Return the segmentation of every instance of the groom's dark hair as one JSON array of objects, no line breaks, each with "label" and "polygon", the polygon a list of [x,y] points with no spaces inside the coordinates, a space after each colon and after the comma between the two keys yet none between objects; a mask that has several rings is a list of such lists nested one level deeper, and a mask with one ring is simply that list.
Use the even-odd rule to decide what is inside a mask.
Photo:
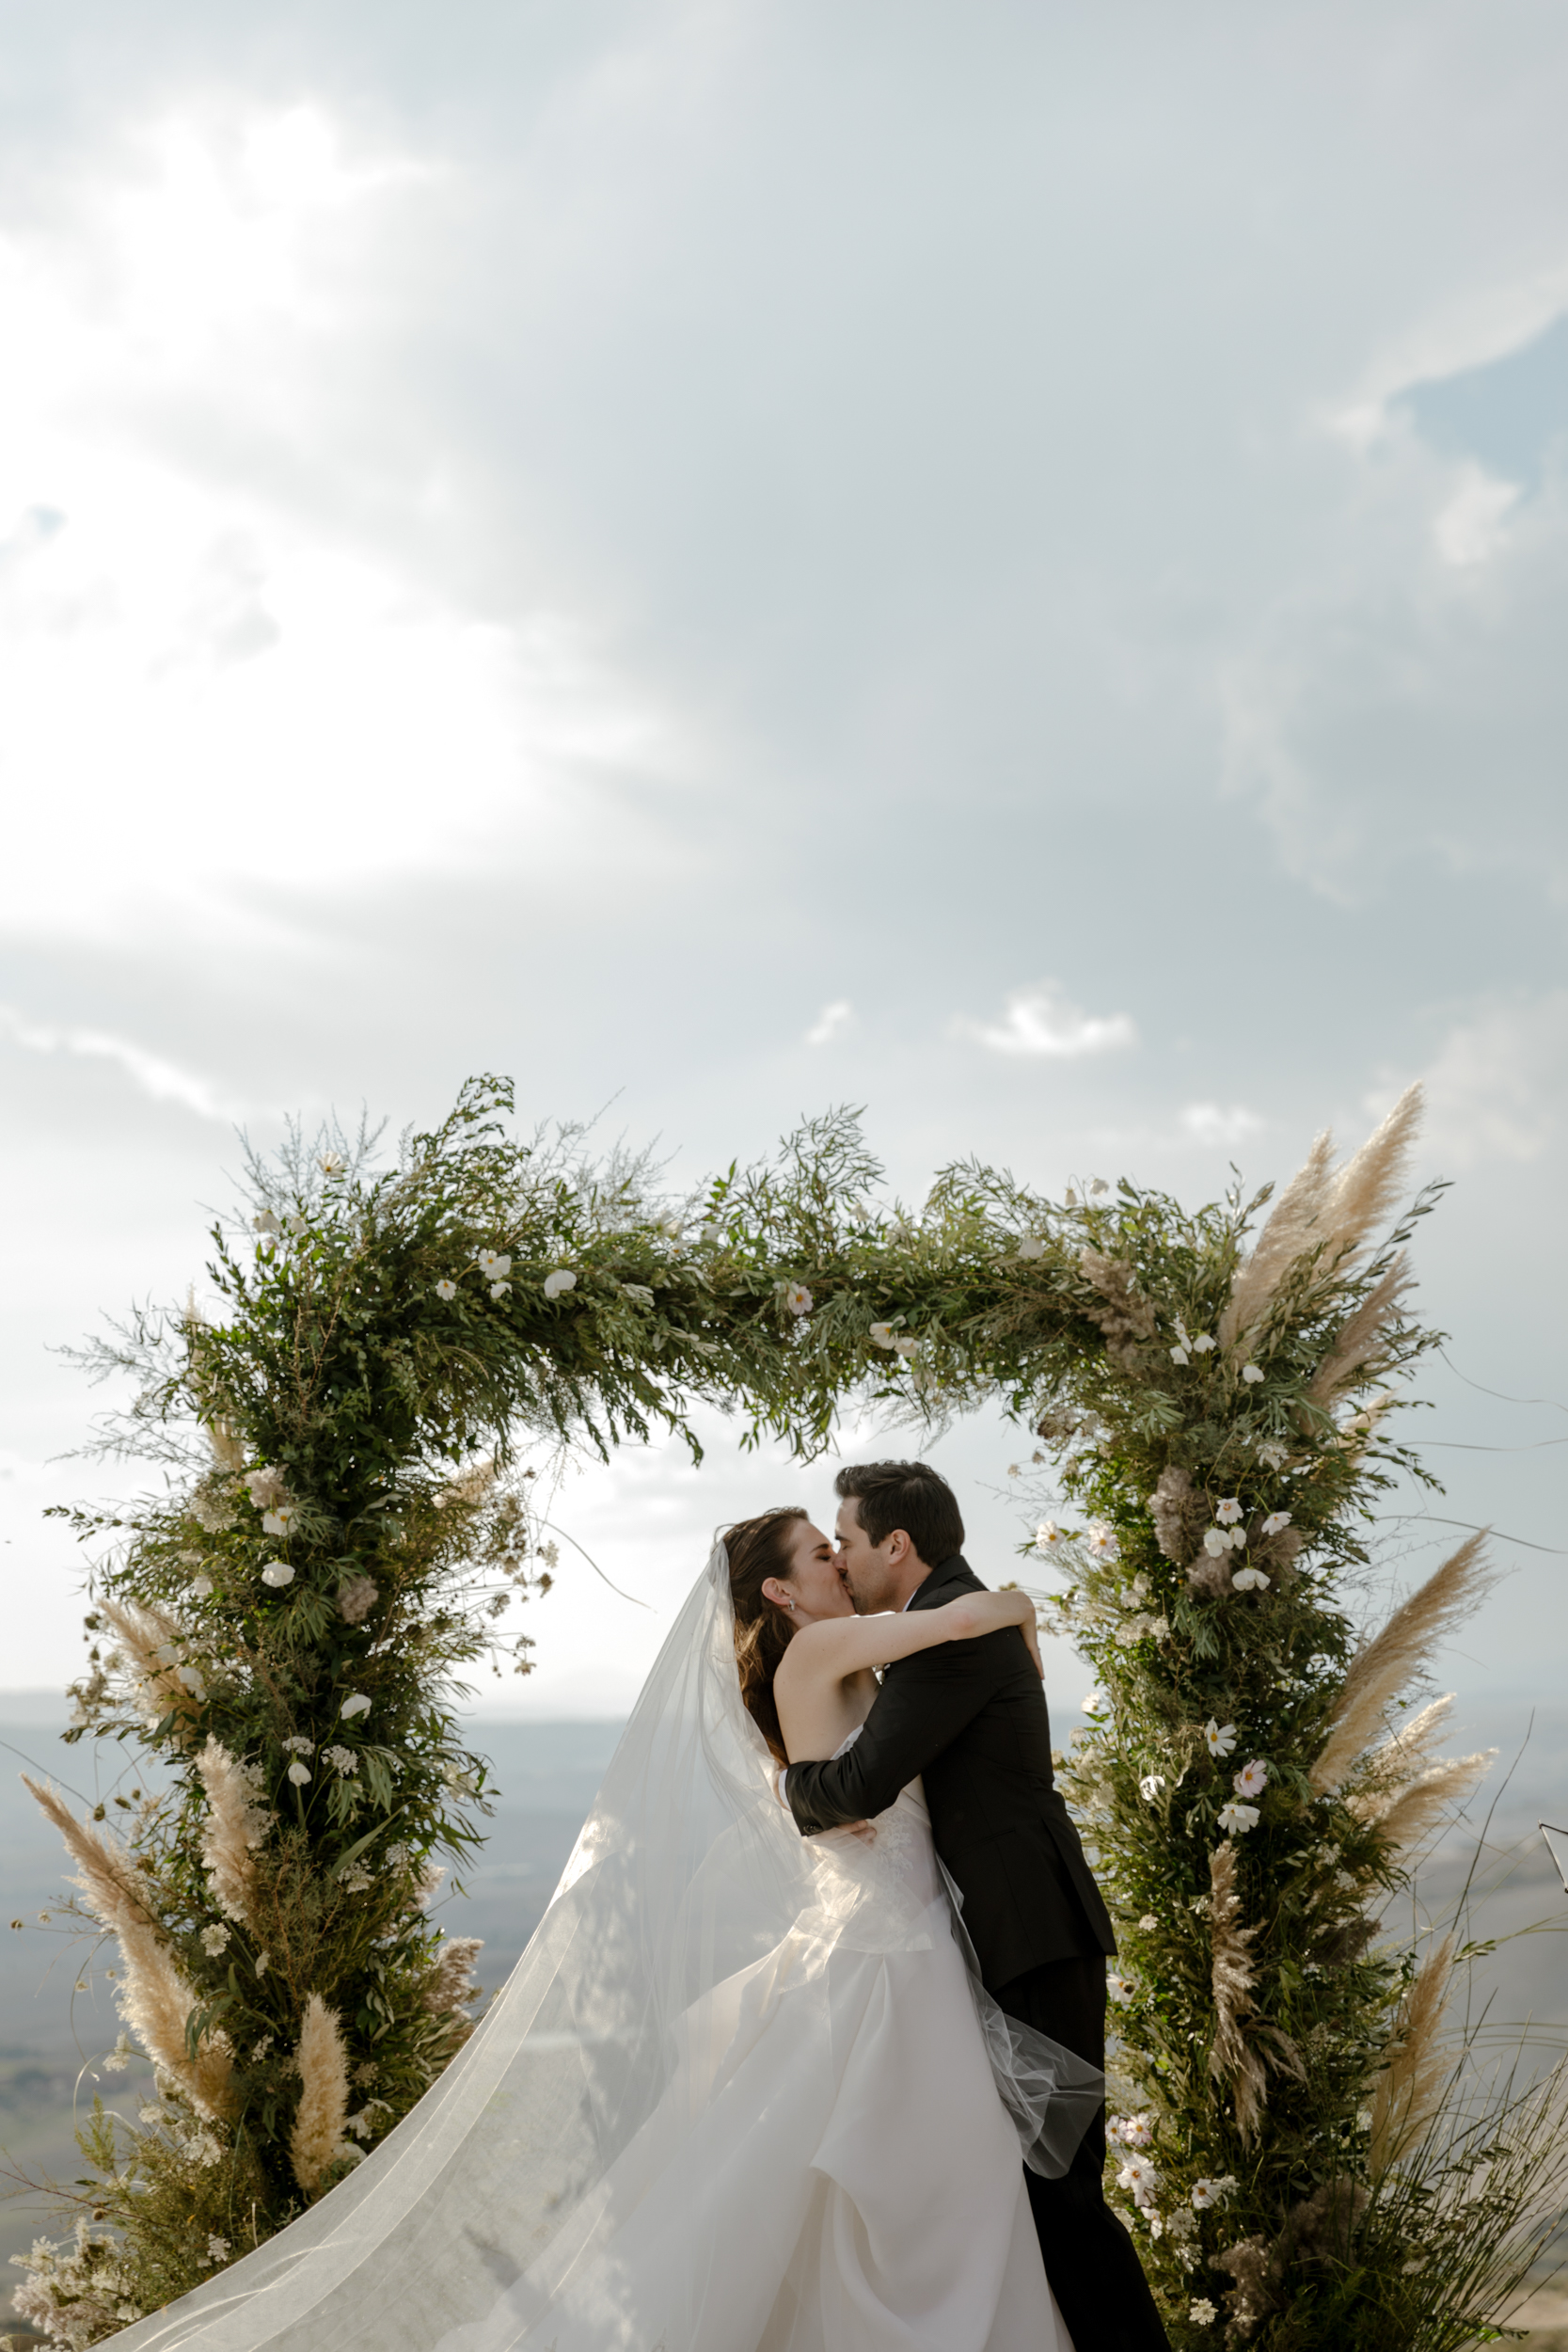
[{"label": "groom's dark hair", "polygon": [[844,1467],[834,1479],[839,1497],[857,1501],[861,1524],[873,1545],[882,1544],[895,1531],[903,1530],[923,1564],[933,1569],[962,1549],[965,1527],[953,1491],[940,1472],[924,1461],[888,1461]]}]

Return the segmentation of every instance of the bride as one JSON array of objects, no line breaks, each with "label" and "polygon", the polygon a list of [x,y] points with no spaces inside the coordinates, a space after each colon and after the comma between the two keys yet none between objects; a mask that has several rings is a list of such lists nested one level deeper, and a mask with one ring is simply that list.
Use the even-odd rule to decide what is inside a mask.
[{"label": "bride", "polygon": [[544,1921],[470,2042],[420,2104],[356,2170],[290,2228],[198,2291],[114,2339],[130,2352],[1073,2352],[1047,2287],[1020,2161],[1059,2177],[1103,2093],[1102,2076],[1061,2046],[1006,2018],[980,1988],[916,1782],[873,1824],[802,1839],[773,1785],[784,1763],[824,1759],[853,1741],[878,1691],[873,1669],[933,1645],[1018,1628],[1035,1654],[1033,1609],[1022,1595],[981,1593],[905,1616],[856,1617],[826,1537],[795,1508],[740,1522],[717,1546],[656,1661]]}]

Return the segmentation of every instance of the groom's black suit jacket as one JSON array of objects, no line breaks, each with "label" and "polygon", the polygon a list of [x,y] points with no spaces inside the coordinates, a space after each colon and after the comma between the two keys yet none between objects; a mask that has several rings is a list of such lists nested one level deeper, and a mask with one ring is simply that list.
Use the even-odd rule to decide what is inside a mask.
[{"label": "groom's black suit jacket", "polygon": [[[1046,1962],[1116,1952],[1111,1923],[1053,1776],[1047,1707],[1032,1661],[1013,1628],[946,1644],[893,1662],[856,1745],[836,1760],[792,1765],[784,1786],[801,1833],[812,1835],[881,1813],[918,1773],[923,1779],[937,1851],[963,1896],[962,1918],[975,1947],[983,1980],[993,1992]],[[936,1607],[966,1592],[987,1589],[957,1554],[931,1571],[908,1604],[911,1612]]]}]

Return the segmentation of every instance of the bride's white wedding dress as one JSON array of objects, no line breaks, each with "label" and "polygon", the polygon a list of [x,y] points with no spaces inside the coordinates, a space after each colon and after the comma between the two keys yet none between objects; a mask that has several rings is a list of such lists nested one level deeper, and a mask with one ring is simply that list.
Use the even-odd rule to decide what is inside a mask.
[{"label": "bride's white wedding dress", "polygon": [[1055,2045],[1010,2030],[966,1968],[918,1783],[876,1822],[876,1837],[802,1841],[772,1792],[766,1751],[737,1695],[726,1572],[711,1565],[664,1647],[547,1915],[507,1987],[459,2059],[369,2161],[294,2225],[196,2293],[114,2340],[131,2352],[1073,2352],[1045,2280],[1020,2161],[1021,2138],[1040,2169],[1059,2172],[1099,2097],[1100,2077]]}]

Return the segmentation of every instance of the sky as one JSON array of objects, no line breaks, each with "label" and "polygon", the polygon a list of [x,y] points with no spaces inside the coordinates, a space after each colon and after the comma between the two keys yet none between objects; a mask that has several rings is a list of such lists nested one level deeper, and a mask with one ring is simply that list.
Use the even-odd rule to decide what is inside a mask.
[{"label": "sky", "polygon": [[[929,6],[927,0],[473,0],[65,1],[46,11],[0,0],[0,1551],[9,1687],[57,1687],[80,1659],[74,1555],[44,1504],[104,1489],[105,1471],[70,1459],[96,1402],[57,1349],[136,1297],[183,1295],[248,1134],[266,1145],[290,1111],[433,1121],[472,1071],[512,1073],[523,1120],[597,1118],[603,1138],[659,1143],[677,1180],[764,1152],[800,1115],[852,1102],[901,1194],[973,1152],[1051,1188],[1101,1173],[1212,1199],[1228,1176],[1285,1177],[1323,1124],[1353,1144],[1412,1077],[1430,1089],[1419,1175],[1454,1181],[1418,1241],[1423,1309],[1451,1338],[1423,1385],[1440,1519],[1496,1524],[1504,1582],[1455,1651],[1451,1679],[1481,1695],[1560,1687],[1568,1349],[1564,1349],[1568,628],[1568,17],[1541,0]],[[532,1615],[539,1672],[498,1695],[535,1714],[623,1712],[718,1519],[777,1499],[831,1509],[830,1470],[741,1457],[721,1423],[701,1472],[657,1450],[570,1481],[557,1516],[629,1600],[579,1561]],[[993,1416],[942,1438],[982,1573],[1011,1572],[1020,1437]],[[1383,1582],[1408,1581],[1452,1530],[1398,1519],[1383,1533]],[[1047,1687],[1075,1706],[1084,1669],[1058,1653]]]}]

